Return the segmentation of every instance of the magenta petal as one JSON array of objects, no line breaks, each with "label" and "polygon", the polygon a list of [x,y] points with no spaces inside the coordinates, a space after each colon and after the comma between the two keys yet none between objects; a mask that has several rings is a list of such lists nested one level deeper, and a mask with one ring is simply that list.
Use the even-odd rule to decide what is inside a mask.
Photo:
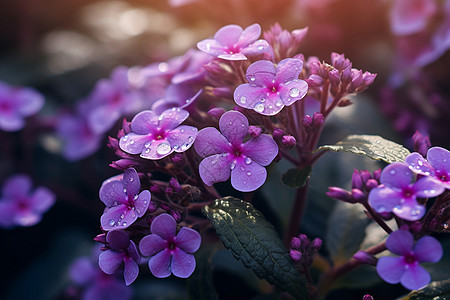
[{"label": "magenta petal", "polygon": [[2,191],[3,196],[7,198],[15,198],[19,197],[26,196],[31,189],[32,185],[31,179],[26,175],[22,174],[17,174],[13,176],[8,178],[3,184]]},{"label": "magenta petal", "polygon": [[141,157],[146,159],[157,160],[161,159],[171,154],[174,150],[167,139],[163,139],[161,140],[155,140],[151,141],[151,143],[144,145],[145,150],[143,150],[140,156]]},{"label": "magenta petal", "polygon": [[166,110],[159,116],[160,121],[159,125],[161,129],[170,130],[175,128],[179,125],[189,117],[189,112],[178,107],[173,107],[173,108]]},{"label": "magenta petal", "polygon": [[381,257],[378,261],[376,268],[379,275],[383,280],[389,283],[394,284],[399,283],[403,274],[405,271],[405,263],[403,257]]},{"label": "magenta petal", "polygon": [[125,282],[127,286],[134,282],[137,277],[139,273],[139,267],[136,261],[131,258],[125,256],[124,261],[124,276]]},{"label": "magenta petal", "polygon": [[163,213],[155,218],[151,224],[151,230],[152,234],[156,234],[166,240],[170,240],[174,238],[176,233],[176,224],[177,224],[174,218],[168,214],[167,213]]},{"label": "magenta petal", "polygon": [[133,119],[131,123],[131,128],[134,133],[141,135],[145,135],[150,133],[152,129],[157,127],[159,123],[159,119],[158,118],[154,112],[149,110],[145,110],[137,114]]},{"label": "magenta petal", "polygon": [[151,234],[146,236],[140,241],[139,245],[139,249],[142,255],[145,256],[152,256],[166,248],[168,246],[168,242],[156,234]]},{"label": "magenta petal", "polygon": [[254,191],[263,185],[265,181],[267,176],[267,172],[265,168],[254,162],[248,164],[243,161],[241,161],[236,164],[235,168],[231,172],[231,183],[234,188],[239,191],[243,192],[247,192]]},{"label": "magenta petal", "polygon": [[400,203],[401,195],[401,191],[395,190],[385,186],[381,186],[371,190],[368,197],[368,201],[371,206],[376,212],[380,213],[387,212],[391,212],[395,206]]},{"label": "magenta petal", "polygon": [[445,188],[443,184],[435,179],[431,177],[423,177],[416,181],[416,182],[413,186],[413,187],[416,192],[416,197],[430,198],[435,197],[441,194],[445,191]]},{"label": "magenta petal", "polygon": [[197,45],[198,49],[208,54],[216,57],[225,52],[225,47],[222,45],[217,41],[213,39],[205,39],[205,40],[198,42]]},{"label": "magenta petal", "polygon": [[238,45],[242,46],[246,46],[252,43],[258,39],[261,34],[261,27],[259,24],[255,23],[245,28],[240,35],[238,42]]},{"label": "magenta petal", "polygon": [[224,46],[231,47],[235,45],[239,40],[242,33],[243,33],[243,29],[240,26],[232,24],[231,25],[227,25],[219,29],[214,36],[214,39]]},{"label": "magenta petal", "polygon": [[219,121],[219,126],[220,130],[225,138],[234,145],[240,145],[243,141],[248,132],[249,123],[246,117],[242,113],[235,111],[228,111],[222,115]]},{"label": "magenta petal", "polygon": [[412,290],[416,290],[421,288],[428,284],[431,280],[430,274],[420,265],[418,264],[411,264],[405,271],[404,273],[401,277],[401,284],[406,288]]},{"label": "magenta petal", "polygon": [[140,154],[143,150],[145,145],[151,141],[151,137],[148,135],[139,135],[135,133],[131,132],[121,138],[119,142],[119,147],[124,151],[131,154]]},{"label": "magenta petal", "polygon": [[265,87],[269,86],[273,84],[273,80],[275,80],[276,71],[275,67],[271,61],[265,60],[261,60],[256,62],[249,66],[246,72],[246,77],[250,85],[254,86]]},{"label": "magenta petal", "polygon": [[172,273],[176,276],[180,278],[187,278],[194,272],[196,264],[194,255],[192,254],[187,253],[178,248],[176,248],[173,252],[172,256],[171,269]]},{"label": "magenta petal", "polygon": [[393,187],[400,188],[408,187],[411,182],[413,177],[413,173],[409,169],[409,168],[406,164],[399,162],[394,162],[383,169],[380,179],[381,183],[389,187]]},{"label": "magenta petal", "polygon": [[200,162],[199,167],[199,173],[201,178],[206,185],[210,186],[215,183],[220,182],[226,181],[230,176],[231,171],[230,168],[231,163],[230,160],[226,154],[214,154],[216,155],[209,156],[205,158]]},{"label": "magenta petal", "polygon": [[260,100],[266,97],[266,93],[265,93],[263,88],[255,86],[253,86],[249,84],[241,84],[235,89],[234,94],[234,99],[237,105],[241,106],[242,107],[250,109],[254,109],[255,105],[260,102]]},{"label": "magenta petal", "polygon": [[170,144],[173,148],[175,152],[183,152],[189,149],[193,144],[198,133],[198,129],[192,126],[182,125],[172,130],[168,133],[166,138]]},{"label": "magenta petal", "polygon": [[440,147],[433,147],[428,150],[427,155],[427,159],[428,161],[436,170],[443,171],[450,175],[450,151]]},{"label": "magenta petal", "polygon": [[107,207],[111,207],[127,203],[126,191],[124,191],[124,186],[121,180],[113,180],[111,181],[106,181],[102,185],[100,189],[99,194],[100,199]]},{"label": "magenta petal", "polygon": [[211,127],[208,127],[203,129],[198,132],[197,137],[194,144],[194,148],[198,154],[202,157],[210,156],[211,155],[230,152],[232,148],[230,144],[226,138],[215,128]]},{"label": "magenta petal", "polygon": [[308,89],[308,85],[305,80],[296,79],[284,85],[282,90],[280,92],[280,96],[283,102],[286,106],[290,106],[298,100],[303,98],[307,93]]},{"label": "magenta petal", "polygon": [[201,237],[199,233],[193,229],[186,227],[182,227],[180,231],[178,233],[176,237],[175,242],[176,246],[185,252],[189,253],[193,253],[197,251],[199,248],[201,244]]},{"label": "magenta petal", "polygon": [[414,240],[412,235],[409,231],[405,230],[397,230],[391,233],[386,241],[386,247],[392,252],[399,255],[409,255],[413,247]]},{"label": "magenta petal", "polygon": [[110,250],[106,250],[99,255],[99,266],[101,270],[107,274],[114,274],[119,268],[122,265],[123,261],[124,253],[122,252],[118,252]]},{"label": "magenta petal", "polygon": [[442,258],[443,254],[443,250],[442,246],[438,240],[433,237],[429,236],[424,236],[417,241],[414,247],[413,251],[416,258],[419,262],[434,262],[432,263],[438,262]]},{"label": "magenta petal", "polygon": [[423,157],[423,156],[416,152],[409,154],[405,159],[405,163],[410,166],[409,167],[411,171],[417,174],[425,175],[427,176],[434,173],[434,169],[433,168]]},{"label": "magenta petal", "polygon": [[138,195],[136,199],[134,199],[134,204],[135,210],[138,216],[138,217],[142,217],[145,213],[147,210],[151,200],[151,194],[148,190],[144,190]]},{"label": "magenta petal", "polygon": [[34,211],[41,213],[47,211],[54,203],[56,199],[54,193],[52,192],[48,189],[44,187],[38,187],[34,192],[32,196],[31,197],[30,201]]},{"label": "magenta petal", "polygon": [[131,225],[137,218],[137,214],[133,210],[129,210],[126,205],[119,205],[114,207],[109,208],[101,217],[101,225],[104,230],[111,230],[115,228],[119,228],[124,229]]},{"label": "magenta petal", "polygon": [[303,61],[299,59],[296,59],[288,58],[283,60],[279,62],[276,68],[276,77],[275,79],[278,84],[282,83],[286,83],[297,79],[302,70],[303,65]]},{"label": "magenta petal", "polygon": [[170,276],[171,274],[170,266],[171,264],[171,258],[172,256],[169,250],[165,249],[158,253],[154,256],[150,258],[149,263],[149,268],[151,272],[155,277],[160,278],[165,278]]},{"label": "magenta petal", "polygon": [[128,198],[132,198],[139,193],[140,189],[140,180],[138,175],[135,169],[131,168],[129,168],[124,172],[123,179],[123,183],[126,190],[126,195],[127,193]]},{"label": "magenta petal", "polygon": [[[279,150],[277,145],[271,136],[265,134],[261,134],[258,138],[252,138],[244,144],[242,153],[246,155],[252,160],[260,165],[265,166],[269,165],[277,155]],[[265,151],[261,151],[262,148]]]}]

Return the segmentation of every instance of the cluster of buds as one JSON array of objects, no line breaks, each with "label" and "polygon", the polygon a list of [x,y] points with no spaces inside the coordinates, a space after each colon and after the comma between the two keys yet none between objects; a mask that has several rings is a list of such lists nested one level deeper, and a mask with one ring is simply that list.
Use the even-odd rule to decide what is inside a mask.
[{"label": "cluster of buds", "polygon": [[291,247],[289,254],[295,263],[301,265],[306,268],[312,264],[314,257],[322,246],[322,241],[319,237],[311,241],[305,234],[301,234],[297,237],[293,237],[291,241],[290,247]]},{"label": "cluster of buds", "polygon": [[264,32],[264,39],[268,42],[271,47],[273,57],[275,61],[280,61],[284,58],[292,57],[299,52],[300,46],[304,38],[308,31],[308,27],[301,29],[296,29],[290,32],[284,29],[276,22],[270,29],[269,31]]},{"label": "cluster of buds", "polygon": [[362,170],[360,171],[355,169],[352,175],[352,190],[350,191],[337,187],[329,187],[329,191],[326,193],[329,197],[344,201],[350,203],[360,203],[364,204],[367,203],[368,199],[369,192],[380,184],[380,179],[381,169],[375,170],[372,175],[368,170]]},{"label": "cluster of buds", "polygon": [[325,120],[323,114],[317,112],[315,113],[314,113],[312,117],[309,115],[305,115],[305,116],[302,121],[302,124],[304,128],[307,133],[311,133],[318,132],[324,123]]}]

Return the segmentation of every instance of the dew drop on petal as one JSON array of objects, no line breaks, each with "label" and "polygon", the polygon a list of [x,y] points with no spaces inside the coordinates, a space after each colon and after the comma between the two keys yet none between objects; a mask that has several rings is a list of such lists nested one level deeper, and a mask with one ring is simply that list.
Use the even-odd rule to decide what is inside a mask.
[{"label": "dew drop on petal", "polygon": [[290,96],[293,97],[298,97],[300,93],[300,90],[297,88],[295,87],[291,89],[289,93]]},{"label": "dew drop on petal", "polygon": [[419,166],[422,166],[423,164],[423,162],[419,160],[418,163]]},{"label": "dew drop on petal", "polygon": [[137,195],[136,195],[132,198],[135,200],[137,200],[139,196]]},{"label": "dew drop on petal", "polygon": [[133,145],[135,142],[136,141],[132,140],[128,143],[131,145]]},{"label": "dew drop on petal", "polygon": [[386,211],[386,207],[384,206],[378,206],[376,209],[377,212],[380,213],[385,212]]},{"label": "dew drop on petal", "polygon": [[171,146],[167,143],[162,143],[157,146],[157,152],[159,155],[163,155],[168,154],[171,150]]},{"label": "dew drop on petal", "polygon": [[448,223],[443,223],[442,226],[444,229],[448,229],[449,225]]},{"label": "dew drop on petal", "polygon": [[188,142],[191,143],[194,141],[194,137],[193,136],[189,136],[188,138]]},{"label": "dew drop on petal", "polygon": [[230,165],[230,169],[233,170],[236,166],[236,161],[233,161]]},{"label": "dew drop on petal", "polygon": [[403,213],[403,207],[400,205],[398,205],[394,207],[393,212],[399,214]]},{"label": "dew drop on petal", "polygon": [[249,172],[245,173],[249,176],[251,175],[251,172]]},{"label": "dew drop on petal", "polygon": [[123,190],[124,193],[127,193],[127,189],[125,187]]},{"label": "dew drop on petal", "polygon": [[250,77],[250,81],[255,81],[257,79],[254,77]]},{"label": "dew drop on petal", "polygon": [[257,47],[258,50],[262,50],[265,48],[263,47],[265,46],[261,45]]},{"label": "dew drop on petal", "polygon": [[116,222],[114,221],[116,220],[110,219],[109,221],[109,225],[112,226],[114,226]]},{"label": "dew drop on petal", "polygon": [[129,138],[128,135],[125,135],[122,139],[125,143],[128,139]]},{"label": "dew drop on petal", "polygon": [[258,103],[254,106],[254,110],[259,113],[263,112],[264,110],[264,105],[262,103]]},{"label": "dew drop on petal", "polygon": [[421,212],[421,207],[419,206],[415,206],[415,208],[411,210],[410,214],[413,216],[416,216],[420,214]]},{"label": "dew drop on petal", "polygon": [[126,226],[127,224],[128,223],[124,222],[123,221],[122,226]]},{"label": "dew drop on petal", "polygon": [[282,103],[281,99],[278,99],[275,103],[275,104],[277,107],[281,107],[283,105],[283,101]]},{"label": "dew drop on petal", "polygon": [[150,140],[148,143],[147,141],[144,145],[145,148],[150,148],[151,144]]},{"label": "dew drop on petal", "polygon": [[252,161],[250,157],[246,157],[245,160],[245,162],[247,165],[251,163]]},{"label": "dew drop on petal", "polygon": [[239,168],[242,170],[240,171],[245,171],[244,167]]},{"label": "dew drop on petal", "polygon": [[240,97],[240,102],[243,104],[245,104],[247,99],[245,98],[247,97],[244,96]]},{"label": "dew drop on petal", "polygon": [[182,134],[185,130],[186,129],[181,129],[180,131]]},{"label": "dew drop on petal", "polygon": [[395,170],[391,170],[390,173],[391,174],[393,175],[397,173],[396,172]]}]

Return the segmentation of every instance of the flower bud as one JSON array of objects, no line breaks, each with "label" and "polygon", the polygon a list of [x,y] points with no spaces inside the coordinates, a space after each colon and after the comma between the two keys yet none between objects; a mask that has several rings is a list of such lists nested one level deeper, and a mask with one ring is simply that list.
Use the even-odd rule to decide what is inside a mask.
[{"label": "flower bud", "polygon": [[284,131],[283,130],[278,128],[274,128],[272,135],[274,139],[274,140],[278,141],[282,141],[281,140],[284,134]]},{"label": "flower bud", "polygon": [[341,80],[344,85],[348,85],[351,82],[352,78],[352,72],[351,65],[350,65],[343,70],[341,74]]},{"label": "flower bud", "polygon": [[308,130],[312,125],[313,120],[311,116],[307,115],[305,115],[302,121],[302,125],[306,128],[308,132]]},{"label": "flower bud", "polygon": [[332,87],[337,87],[340,83],[340,78],[339,71],[337,69],[333,69],[328,72],[328,76],[330,83]]},{"label": "flower bud", "polygon": [[94,241],[105,244],[107,243],[106,239],[106,235],[107,234],[103,233],[98,235],[94,238]]},{"label": "flower bud", "polygon": [[300,261],[302,257],[302,253],[296,250],[290,250],[289,254],[292,260],[296,261],[294,262],[298,262]]},{"label": "flower bud", "polygon": [[372,255],[366,252],[362,251],[357,251],[353,256],[353,258],[365,264],[374,265],[374,267],[377,263],[377,259]]},{"label": "flower bud", "polygon": [[232,98],[233,93],[231,92],[230,88],[226,87],[216,87],[212,89],[212,92],[214,96],[219,97],[228,98]]},{"label": "flower bud", "polygon": [[291,240],[290,247],[293,249],[300,249],[301,245],[302,244],[300,239],[296,237],[293,237]]},{"label": "flower bud", "polygon": [[369,179],[365,184],[365,185],[367,191],[373,190],[372,189],[377,187],[379,184],[379,182],[377,180],[373,179]]},{"label": "flower bud", "polygon": [[217,119],[221,119],[220,118],[225,112],[226,111],[222,108],[220,108],[216,107],[211,109],[207,112],[208,114],[209,115]]},{"label": "flower bud", "polygon": [[181,216],[179,212],[177,211],[171,211],[171,214],[174,219],[178,222],[181,220]]},{"label": "flower bud", "polygon": [[352,197],[355,201],[356,204],[356,202],[360,203],[365,202],[366,199],[367,201],[367,197],[364,192],[359,189],[352,189],[352,193],[351,191]]},{"label": "flower bud", "polygon": [[281,143],[287,147],[289,149],[293,149],[296,145],[297,142],[296,141],[295,137],[286,135],[282,137]]},{"label": "flower bud", "polygon": [[306,80],[307,82],[310,87],[314,87],[321,86],[324,84],[324,80],[321,76],[314,74],[313,74],[307,79]]},{"label": "flower bud", "polygon": [[338,107],[346,107],[351,105],[354,103],[349,99],[341,99],[338,104]]},{"label": "flower bud", "polygon": [[320,238],[316,238],[312,241],[311,246],[312,248],[317,251],[321,248],[322,244],[322,240]]},{"label": "flower bud", "polygon": [[354,203],[354,200],[350,192],[338,187],[330,187],[327,189],[330,189],[326,193],[329,197],[344,201],[344,202],[353,203]]},{"label": "flower bud", "polygon": [[362,180],[360,172],[356,169],[354,169],[354,171],[352,175],[352,188],[355,189],[363,189],[363,180]]},{"label": "flower bud", "polygon": [[182,193],[183,191],[182,187],[178,182],[176,178],[172,177],[169,181],[169,185],[173,190],[174,191],[177,193]]},{"label": "flower bud", "polygon": [[360,172],[361,178],[363,182],[364,183],[370,179],[372,178],[372,177],[369,171],[365,170],[361,170]]},{"label": "flower bud", "polygon": [[256,126],[250,125],[248,129],[248,132],[250,136],[254,138],[258,137],[262,133],[262,129],[261,128]]},{"label": "flower bud", "polygon": [[323,125],[324,121],[324,117],[321,113],[317,112],[315,114],[314,112],[312,124],[313,129],[318,130]]},{"label": "flower bud", "polygon": [[412,135],[413,147],[414,151],[418,152],[419,153],[424,157],[426,157],[428,149],[431,147],[431,143],[428,135],[423,135],[418,131],[417,131]]}]

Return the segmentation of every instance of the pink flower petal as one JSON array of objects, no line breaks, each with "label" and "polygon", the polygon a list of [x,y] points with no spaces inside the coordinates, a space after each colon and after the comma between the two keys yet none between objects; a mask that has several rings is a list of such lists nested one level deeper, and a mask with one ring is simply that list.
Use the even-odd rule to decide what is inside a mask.
[{"label": "pink flower petal", "polygon": [[281,61],[280,61],[276,67],[276,78],[275,76],[276,83],[285,83],[298,79],[298,77],[302,70],[303,65],[303,61],[299,59],[296,59],[288,58]]},{"label": "pink flower petal", "polygon": [[437,170],[446,172],[450,177],[450,151],[440,147],[433,147],[428,150],[427,155],[427,159],[430,164]]},{"label": "pink flower petal", "polygon": [[409,167],[411,171],[417,174],[419,174],[427,176],[435,173],[434,169],[423,157],[423,156],[416,152],[412,153],[406,157],[405,162]]},{"label": "pink flower petal", "polygon": [[156,160],[158,160],[168,156],[169,155],[174,152],[174,148],[171,146],[170,142],[166,139],[162,139],[160,140],[153,140],[149,143],[144,145],[144,149],[141,154],[140,157],[147,159]]},{"label": "pink flower petal", "polygon": [[239,191],[244,192],[248,192],[253,191],[257,189],[263,185],[266,179],[267,175],[266,169],[255,162],[251,162],[248,164],[243,160],[239,160],[235,167],[231,172],[231,183],[234,188]]},{"label": "pink flower petal", "polygon": [[396,206],[400,204],[401,195],[401,191],[392,189],[384,186],[380,186],[371,190],[368,197],[368,201],[370,205],[376,212],[380,213],[391,212],[394,208]]},{"label": "pink flower petal", "polygon": [[205,40],[198,42],[197,45],[198,49],[208,54],[216,57],[225,52],[226,48],[217,41],[213,39],[205,39]]},{"label": "pink flower petal", "polygon": [[102,215],[100,220],[102,228],[107,231],[115,228],[119,228],[124,229],[126,228],[136,221],[138,215],[132,210],[128,209],[127,205],[120,205],[109,208],[108,207],[103,215]]},{"label": "pink flower petal", "polygon": [[243,141],[248,132],[249,123],[246,117],[242,113],[235,111],[229,111],[222,115],[219,121],[219,126],[220,130],[225,138],[234,145],[240,145]]},{"label": "pink flower petal", "polygon": [[214,183],[226,181],[230,176],[231,171],[230,166],[231,165],[230,158],[225,154],[217,154],[206,157],[202,160],[199,165],[199,173],[201,178],[206,185],[210,186],[214,184]]},{"label": "pink flower petal", "polygon": [[161,237],[166,240],[171,240],[175,237],[176,231],[176,224],[177,224],[174,218],[168,214],[167,213],[163,213],[155,218],[151,224],[151,233],[159,235]]},{"label": "pink flower petal", "polygon": [[172,256],[171,269],[172,273],[176,276],[180,278],[187,278],[194,272],[196,264],[194,255],[185,252],[180,249],[176,248],[173,252]]},{"label": "pink flower petal", "polygon": [[435,179],[431,177],[423,177],[419,179],[418,179],[415,184],[414,183],[413,187],[416,192],[416,196],[419,197],[428,198],[432,198],[437,196],[441,194],[445,191],[445,188],[443,184]]},{"label": "pink flower petal", "polygon": [[176,246],[185,252],[189,253],[193,253],[197,251],[199,248],[201,244],[201,237],[199,233],[193,229],[186,227],[182,227],[180,231],[178,233],[176,237],[175,242]]},{"label": "pink flower petal", "polygon": [[126,190],[126,193],[129,199],[131,198],[131,199],[140,192],[140,188],[141,186],[139,177],[135,169],[131,168],[129,168],[124,172],[123,179],[123,183]]},{"label": "pink flower petal", "polygon": [[145,213],[147,210],[151,200],[151,194],[148,190],[144,190],[139,194],[137,198],[134,199],[135,210],[138,216],[138,217],[142,217]]},{"label": "pink flower petal", "polygon": [[275,78],[276,73],[276,69],[272,62],[267,60],[260,60],[248,66],[246,73],[246,77],[250,85],[254,86],[265,87],[272,85]]},{"label": "pink flower petal", "polygon": [[308,85],[305,80],[295,79],[284,85],[282,90],[280,92],[280,96],[283,102],[286,106],[290,106],[298,100],[302,99],[307,93],[308,89]]},{"label": "pink flower petal", "polygon": [[17,174],[10,177],[3,183],[2,192],[3,196],[6,198],[16,198],[24,196],[27,196],[31,189],[32,185],[31,179],[26,175],[24,174]]},{"label": "pink flower petal", "polygon": [[42,213],[48,210],[55,202],[56,198],[53,192],[52,192],[48,189],[44,187],[38,187],[36,189],[31,197],[30,202],[32,207],[35,212]]},{"label": "pink flower petal", "polygon": [[164,111],[159,117],[160,120],[159,127],[163,129],[164,130],[171,130],[177,127],[178,126],[189,117],[189,112],[178,107],[174,107],[172,108]]},{"label": "pink flower petal", "polygon": [[233,47],[239,40],[243,31],[241,27],[237,25],[231,24],[232,25],[227,25],[219,29],[214,36],[214,39],[219,43],[224,46],[229,47]]},{"label": "pink flower petal", "polygon": [[108,207],[112,207],[121,204],[125,204],[129,201],[127,201],[126,189],[124,192],[124,186],[121,180],[114,180],[110,181],[103,183],[100,189],[99,194],[100,200]]},{"label": "pink flower petal", "polygon": [[241,34],[238,41],[238,45],[241,46],[245,47],[257,40],[261,34],[261,27],[259,24],[255,23],[245,28]]},{"label": "pink flower petal", "polygon": [[253,86],[249,84],[241,84],[235,89],[234,94],[234,99],[237,105],[241,106],[241,107],[250,109],[254,109],[255,105],[260,102],[260,100],[266,97],[266,93],[262,88],[257,86]]},{"label": "pink flower petal", "polygon": [[165,278],[170,276],[171,275],[171,271],[170,267],[171,263],[171,258],[172,256],[169,250],[165,249],[158,253],[154,256],[150,258],[149,263],[149,268],[151,272],[155,277],[160,278]]}]

